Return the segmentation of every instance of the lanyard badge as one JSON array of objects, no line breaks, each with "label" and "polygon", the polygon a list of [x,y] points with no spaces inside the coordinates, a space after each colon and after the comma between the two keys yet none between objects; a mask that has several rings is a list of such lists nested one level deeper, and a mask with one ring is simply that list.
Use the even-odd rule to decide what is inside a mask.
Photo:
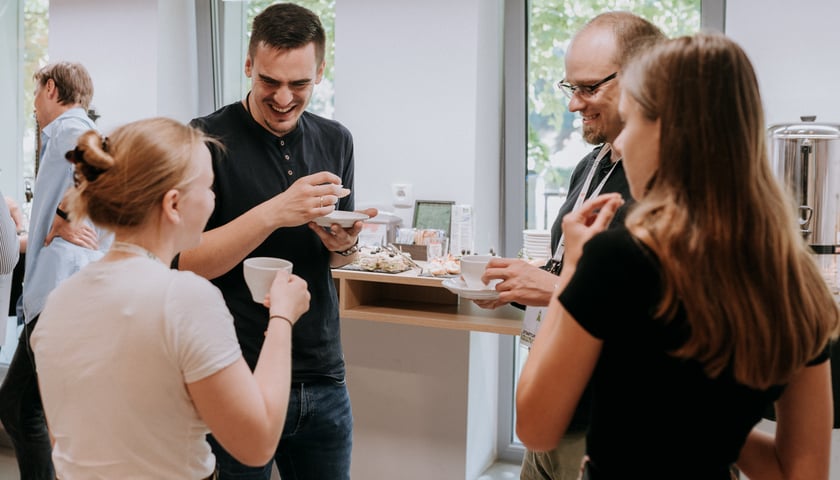
[{"label": "lanyard badge", "polygon": [[[527,306],[523,320],[523,328],[520,334],[520,345],[530,349],[539,328],[541,321],[547,312],[547,307],[539,307]],[[586,199],[589,188],[602,160],[611,150],[610,144],[605,144],[595,159],[586,177],[572,211],[576,211]],[[562,268],[565,245],[565,234],[562,234],[552,258],[541,268],[555,275],[559,275]],[[607,180],[611,175],[620,159],[616,159],[612,167],[593,191],[589,198],[597,196],[603,188]]]}]

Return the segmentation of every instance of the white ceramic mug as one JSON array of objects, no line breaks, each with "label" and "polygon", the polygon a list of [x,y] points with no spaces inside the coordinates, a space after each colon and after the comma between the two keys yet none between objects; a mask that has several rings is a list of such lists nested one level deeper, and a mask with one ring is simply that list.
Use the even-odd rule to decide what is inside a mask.
[{"label": "white ceramic mug", "polygon": [[488,284],[482,283],[481,278],[490,259],[495,257],[492,255],[466,255],[461,257],[460,262],[461,272],[461,276],[468,289],[493,289],[498,281],[493,281]]},{"label": "white ceramic mug", "polygon": [[291,273],[293,266],[292,262],[283,259],[271,257],[253,257],[245,259],[243,266],[243,274],[247,285],[252,295],[254,301],[262,304],[276,276],[277,270],[285,270]]}]

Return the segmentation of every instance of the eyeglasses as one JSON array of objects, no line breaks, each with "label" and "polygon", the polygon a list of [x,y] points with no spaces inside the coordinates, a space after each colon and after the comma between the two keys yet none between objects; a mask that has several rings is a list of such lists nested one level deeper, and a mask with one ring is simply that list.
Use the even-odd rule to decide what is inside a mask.
[{"label": "eyeglasses", "polygon": [[617,77],[617,71],[599,81],[590,85],[573,85],[562,80],[557,85],[565,95],[567,98],[571,99],[576,94],[580,95],[580,97],[586,99],[594,95],[601,86]]}]

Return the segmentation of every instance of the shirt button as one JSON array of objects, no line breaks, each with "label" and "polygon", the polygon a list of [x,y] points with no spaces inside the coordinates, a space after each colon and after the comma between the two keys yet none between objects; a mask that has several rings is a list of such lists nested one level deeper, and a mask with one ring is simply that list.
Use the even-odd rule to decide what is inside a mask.
[{"label": "shirt button", "polygon": [[288,160],[290,159],[290,156],[288,155],[284,155],[285,159]]},{"label": "shirt button", "polygon": [[283,146],[285,145],[285,142],[282,140],[280,140],[280,145]]},{"label": "shirt button", "polygon": [[289,176],[293,175],[293,171],[292,170],[288,170],[287,173]]}]

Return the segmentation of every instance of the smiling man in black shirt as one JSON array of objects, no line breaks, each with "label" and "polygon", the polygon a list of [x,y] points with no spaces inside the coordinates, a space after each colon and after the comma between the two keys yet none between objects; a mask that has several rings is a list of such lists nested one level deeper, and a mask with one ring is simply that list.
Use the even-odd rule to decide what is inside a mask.
[{"label": "smiling man in black shirt", "polygon": [[[350,132],[339,123],[305,111],[314,87],[323,76],[325,35],[318,16],[306,9],[292,4],[274,4],[255,18],[244,72],[252,79],[252,88],[244,100],[228,105],[205,117],[196,119],[191,123],[219,140],[224,147],[213,149],[216,204],[199,247],[181,254],[178,266],[209,278],[219,287],[232,314],[243,355],[253,370],[269,318],[266,307],[252,300],[242,274],[242,262],[246,257],[267,256],[284,258],[294,263],[293,272],[307,281],[311,299],[310,310],[302,316],[294,328],[292,344],[292,383],[286,424],[274,459],[282,477],[332,480],[349,479],[352,438],[352,414],[345,379],[337,296],[330,269],[354,261],[361,221],[346,229],[334,224],[327,230],[312,221],[335,210],[352,210],[354,170],[353,141]],[[270,479],[271,464],[255,468],[239,464],[212,436],[209,440],[216,456],[220,479]],[[375,217],[375,208],[362,212]]]}]

